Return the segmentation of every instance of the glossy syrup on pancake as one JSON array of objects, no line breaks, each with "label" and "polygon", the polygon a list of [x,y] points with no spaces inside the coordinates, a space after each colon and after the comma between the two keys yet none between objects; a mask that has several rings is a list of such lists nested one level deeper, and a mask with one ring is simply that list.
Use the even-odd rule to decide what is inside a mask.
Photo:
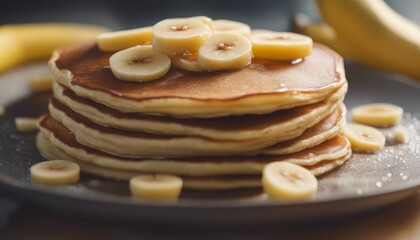
[{"label": "glossy syrup on pancake", "polygon": [[254,59],[250,65],[244,69],[197,73],[172,68],[166,75],[157,80],[140,84],[121,81],[115,78],[110,70],[108,61],[112,53],[101,52],[94,43],[82,45],[77,45],[73,47],[65,48],[61,51],[60,56],[55,62],[59,69],[66,69],[73,73],[72,84],[81,86],[89,89],[103,91],[119,97],[140,100],[155,98],[183,98],[207,100],[221,99],[226,100],[257,94],[278,93],[294,91],[314,91],[342,80],[342,73],[337,71],[338,59],[334,52],[320,45],[315,45],[312,54],[299,62],[269,61]]},{"label": "glossy syrup on pancake", "polygon": [[162,77],[153,81],[142,83],[137,83],[121,81],[114,77],[107,63],[111,53],[100,52],[94,43],[84,43],[58,49],[54,53],[49,63],[58,83],[69,88],[77,94],[122,112],[128,112],[145,113],[151,115],[162,115],[183,118],[209,118],[225,116],[255,114],[265,114],[281,110],[314,103],[322,101],[346,83],[342,58],[332,50],[322,45],[315,45],[312,54],[299,61],[286,62],[278,61],[269,61],[254,59],[249,66],[241,69],[210,72],[191,72],[173,68]]}]

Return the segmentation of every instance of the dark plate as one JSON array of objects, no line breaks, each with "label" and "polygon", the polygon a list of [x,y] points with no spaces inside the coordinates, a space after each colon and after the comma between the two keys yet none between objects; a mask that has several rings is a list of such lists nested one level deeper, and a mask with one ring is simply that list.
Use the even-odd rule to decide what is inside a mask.
[{"label": "dark plate", "polygon": [[356,154],[338,170],[326,175],[320,180],[318,194],[313,200],[302,202],[277,202],[268,200],[259,190],[241,191],[229,191],[213,193],[203,193],[186,190],[178,202],[153,202],[129,198],[127,182],[117,182],[86,175],[82,175],[80,183],[72,186],[48,187],[31,184],[28,169],[33,164],[44,160],[37,151],[34,143],[35,133],[21,133],[15,130],[14,118],[18,116],[36,117],[47,111],[46,105],[50,94],[30,94],[26,82],[28,76],[48,72],[45,64],[34,64],[0,76],[0,105],[7,106],[6,115],[0,119],[0,183],[2,187],[20,197],[34,201],[46,207],[59,211],[105,219],[144,221],[149,223],[208,224],[287,222],[328,217],[364,211],[381,207],[399,200],[418,190],[420,185],[420,121],[420,85],[401,78],[397,76],[387,75],[360,67],[348,64],[346,69],[350,88],[346,101],[348,108],[365,103],[378,102],[389,102],[403,106],[406,112],[403,123],[410,131],[410,141],[405,144],[387,146],[378,154],[368,155]]}]

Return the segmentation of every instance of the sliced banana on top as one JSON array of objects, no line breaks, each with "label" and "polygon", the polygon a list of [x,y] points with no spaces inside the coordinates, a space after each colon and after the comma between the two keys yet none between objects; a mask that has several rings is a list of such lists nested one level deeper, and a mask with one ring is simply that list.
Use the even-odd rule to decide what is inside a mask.
[{"label": "sliced banana on top", "polygon": [[212,19],[206,16],[197,16],[193,17],[190,17],[190,19],[197,20],[207,25],[210,29],[211,30],[213,31],[214,27],[214,23]]},{"label": "sliced banana on top", "polygon": [[255,59],[256,58],[271,60],[293,60],[306,57],[311,54],[313,43],[312,38],[299,34],[287,32],[277,32],[266,30],[256,30],[258,31],[253,31],[250,38],[252,43],[254,55]]},{"label": "sliced banana on top", "polygon": [[352,109],[352,117],[355,122],[377,127],[382,127],[394,125],[398,123],[401,119],[403,114],[403,109],[397,105],[384,103],[375,103],[373,104],[369,104],[356,107]]},{"label": "sliced banana on top", "polygon": [[142,175],[131,178],[129,184],[130,190],[133,196],[143,198],[159,200],[172,200],[178,198],[182,189],[183,183],[182,179],[178,176],[161,174],[157,174],[155,175]]},{"label": "sliced banana on top", "polygon": [[208,71],[202,67],[202,65],[198,63],[198,54],[188,53],[189,52],[185,53],[179,54],[174,54],[170,55],[171,62],[173,66],[179,69],[181,69],[194,72],[197,72]]},{"label": "sliced banana on top", "polygon": [[153,26],[152,43],[154,48],[158,51],[167,54],[181,53],[188,52],[194,53],[198,51],[201,46],[213,34],[208,24],[194,18],[179,18],[175,19],[169,19],[161,21]]},{"label": "sliced banana on top", "polygon": [[110,66],[114,76],[121,80],[128,81],[145,82],[153,80],[161,77],[167,73],[170,68],[171,64],[171,60],[167,55],[160,53],[153,49],[153,47],[149,45],[143,46],[137,46],[120,51],[112,55],[109,60]]},{"label": "sliced banana on top", "polygon": [[151,43],[152,35],[152,27],[142,27],[144,28],[139,28],[127,30],[117,31],[104,33],[97,35],[97,44],[100,50],[110,52],[114,52],[118,51],[138,45],[145,45]]},{"label": "sliced banana on top", "polygon": [[274,162],[266,165],[263,171],[262,183],[264,190],[271,198],[281,200],[295,200],[306,199],[310,198],[316,194],[318,186],[318,182],[315,176],[308,170],[298,165],[286,162]]},{"label": "sliced banana on top", "polygon": [[218,19],[220,20],[214,20],[214,33],[227,33],[225,32],[232,33],[236,33],[241,34],[247,37],[249,37],[251,33],[251,29],[250,26],[244,23],[239,22],[230,20]]},{"label": "sliced banana on top", "polygon": [[383,133],[376,129],[372,127],[360,124],[356,124],[352,123],[347,125],[344,129],[343,134],[348,138],[351,143],[351,146],[354,151],[361,152],[369,153],[376,152],[383,148],[385,144],[386,139]]},{"label": "sliced banana on top", "polygon": [[76,183],[79,181],[80,173],[80,167],[76,164],[72,162],[64,160],[54,160],[42,162],[35,164],[30,168],[31,180],[34,182],[47,185],[63,185]]},{"label": "sliced banana on top", "polygon": [[250,64],[253,56],[252,51],[252,45],[248,38],[240,34],[234,33],[219,33],[214,35],[206,41],[204,45],[200,49],[198,55],[198,63],[202,65],[203,68],[212,71],[222,70],[229,69],[238,69],[243,68]]},{"label": "sliced banana on top", "polygon": [[272,30],[262,29],[252,29],[251,31],[251,35],[253,35],[262,33],[266,34],[264,33],[270,33],[274,32]]}]

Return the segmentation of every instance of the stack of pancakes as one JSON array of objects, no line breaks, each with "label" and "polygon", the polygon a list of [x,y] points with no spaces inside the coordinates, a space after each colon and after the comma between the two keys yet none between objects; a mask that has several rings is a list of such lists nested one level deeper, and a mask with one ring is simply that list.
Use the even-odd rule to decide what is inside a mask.
[{"label": "stack of pancakes", "polygon": [[38,148],[47,158],[71,160],[78,163],[83,171],[106,177],[126,180],[136,175],[147,173],[180,175],[184,180],[184,187],[203,190],[260,187],[261,171],[266,163],[277,161],[288,161],[305,167],[316,175],[321,175],[343,164],[351,155],[350,143],[340,134],[345,122],[346,109],[343,103],[347,88],[342,59],[333,51],[323,46],[315,44],[311,56],[291,62],[255,60],[244,69],[199,73],[173,69],[160,79],[145,83],[124,82],[114,77],[108,64],[111,53],[101,52],[93,42],[58,49],[49,63],[56,79],[53,89],[54,95],[49,104],[50,113],[42,117],[39,124],[41,131],[37,139]]}]

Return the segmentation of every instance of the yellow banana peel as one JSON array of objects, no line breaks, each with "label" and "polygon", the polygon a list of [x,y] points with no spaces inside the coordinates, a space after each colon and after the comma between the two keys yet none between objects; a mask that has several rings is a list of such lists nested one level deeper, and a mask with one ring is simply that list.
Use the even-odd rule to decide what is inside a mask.
[{"label": "yellow banana peel", "polygon": [[38,23],[34,24],[20,24],[0,25],[0,54],[1,58],[0,63],[0,73],[20,65],[28,62],[48,59],[53,51],[58,47],[77,42],[95,39],[97,35],[108,30],[105,28],[93,25],[56,23]]},{"label": "yellow banana peel", "polygon": [[343,43],[338,37],[332,27],[325,23],[315,23],[311,22],[307,16],[303,14],[297,14],[293,19],[293,30],[301,34],[306,35],[312,38],[314,42],[321,43],[333,49],[345,58],[355,60],[356,56],[353,56],[353,52],[351,48]]},{"label": "yellow banana peel", "polygon": [[[321,42],[325,43],[351,59],[368,66],[398,73],[418,79],[420,79],[420,27],[405,18],[393,10],[382,0],[316,0],[322,17],[331,28],[335,34],[334,38],[329,37],[324,33],[317,33],[324,38],[319,38]],[[317,36],[312,32],[306,30],[310,34]],[[313,31],[316,27],[311,27]]]}]

